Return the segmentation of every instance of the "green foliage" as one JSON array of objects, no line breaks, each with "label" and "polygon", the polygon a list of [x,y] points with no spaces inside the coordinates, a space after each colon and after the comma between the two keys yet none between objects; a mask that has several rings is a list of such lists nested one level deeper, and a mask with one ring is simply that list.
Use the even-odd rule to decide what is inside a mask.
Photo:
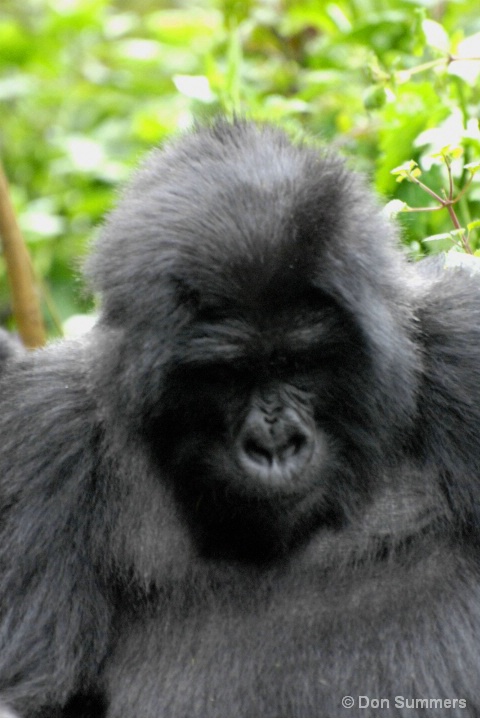
[{"label": "green foliage", "polygon": [[441,195],[435,191],[421,181],[422,172],[415,161],[411,160],[392,170],[397,182],[408,181],[415,184],[434,200],[434,204],[426,207],[411,207],[404,203],[398,211],[409,212],[428,212],[447,209],[454,229],[447,233],[443,233],[424,238],[424,243],[446,239],[468,254],[474,254],[474,236],[472,232],[480,226],[480,221],[476,220],[468,223],[466,227],[462,227],[459,220],[456,207],[468,192],[476,174],[480,168],[480,162],[462,163],[462,186],[457,192],[455,188],[454,162],[463,157],[463,147],[447,145],[437,152],[431,155],[431,159],[440,161],[446,173],[447,187],[442,188]]},{"label": "green foliage", "polygon": [[[426,0],[342,0],[326,3],[310,0],[204,0],[196,2],[139,0],[3,0],[0,9],[0,154],[10,180],[19,219],[48,299],[48,316],[58,314],[60,322],[73,313],[91,310],[93,300],[73,279],[89,239],[114,200],[115,190],[145,151],[193,122],[221,112],[280,122],[294,133],[305,130],[351,158],[350,164],[367,173],[381,194],[413,209],[425,206],[425,191],[416,181],[397,182],[392,169],[417,167],[423,185],[443,201],[451,190],[459,226],[453,226],[449,208],[444,202],[442,211],[399,212],[405,240],[415,257],[466,239],[472,252],[480,251],[478,220],[480,216],[480,134],[478,124],[480,99],[480,18],[476,0],[442,3]],[[0,266],[0,321],[8,318],[8,296],[4,269]],[[460,148],[455,154],[440,155],[445,148]]]}]

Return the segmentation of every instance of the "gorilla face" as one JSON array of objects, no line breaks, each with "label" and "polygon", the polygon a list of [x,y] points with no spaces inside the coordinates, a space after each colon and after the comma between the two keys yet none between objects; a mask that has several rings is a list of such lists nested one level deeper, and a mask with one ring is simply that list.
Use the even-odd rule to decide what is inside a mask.
[{"label": "gorilla face", "polygon": [[187,463],[189,473],[207,460],[205,468],[219,482],[226,480],[239,494],[300,496],[311,489],[320,473],[326,474],[330,454],[328,438],[322,426],[329,414],[328,405],[337,398],[334,389],[335,363],[348,342],[348,336],[340,337],[333,309],[316,312],[314,328],[319,338],[314,346],[311,342],[313,312],[305,311],[302,317],[284,312],[271,331],[261,320],[254,323],[251,317],[223,318],[221,323],[199,322],[183,335],[183,356],[169,372],[157,432],[160,436],[170,435],[163,452],[168,463],[179,468]]},{"label": "gorilla face", "polygon": [[[198,322],[182,335],[183,355],[169,372],[159,414],[151,419],[146,431],[164,473],[168,476],[205,550],[241,556],[251,553],[260,560],[289,548],[293,541],[305,536],[315,519],[338,523],[347,507],[340,504],[338,494],[350,474],[349,464],[341,456],[355,453],[347,431],[351,419],[347,400],[349,377],[362,358],[354,340],[355,333],[338,311],[328,305],[321,309],[292,313],[283,310],[270,331],[264,319],[237,315],[235,320],[223,318],[221,322]],[[358,488],[350,493],[357,499]]]}]

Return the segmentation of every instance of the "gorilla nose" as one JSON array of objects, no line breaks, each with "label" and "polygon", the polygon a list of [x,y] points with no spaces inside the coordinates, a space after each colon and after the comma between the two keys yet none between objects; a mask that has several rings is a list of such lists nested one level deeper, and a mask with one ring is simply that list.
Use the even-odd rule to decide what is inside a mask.
[{"label": "gorilla nose", "polygon": [[259,411],[254,411],[248,416],[241,433],[239,444],[239,456],[241,464],[250,473],[274,480],[286,480],[297,476],[305,466],[312,454],[313,448],[313,438],[309,431],[299,422],[287,417],[272,418]]},{"label": "gorilla nose", "polygon": [[295,431],[288,439],[276,441],[275,438],[265,436],[259,437],[255,435],[245,437],[242,449],[249,461],[264,466],[270,466],[276,462],[281,464],[301,453],[302,449],[307,441],[307,437]]}]

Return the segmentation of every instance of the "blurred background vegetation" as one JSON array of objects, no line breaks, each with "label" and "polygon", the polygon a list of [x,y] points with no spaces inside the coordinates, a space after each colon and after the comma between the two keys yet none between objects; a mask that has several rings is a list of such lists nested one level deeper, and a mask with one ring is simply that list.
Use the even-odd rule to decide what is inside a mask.
[{"label": "blurred background vegetation", "polygon": [[[391,170],[413,159],[422,170],[422,181],[441,196],[443,186],[448,190],[447,160],[455,183],[461,189],[474,176],[455,209],[462,227],[472,227],[470,240],[473,251],[480,246],[475,220],[480,219],[480,178],[467,168],[480,160],[480,17],[478,0],[341,0],[333,2],[314,0],[116,0],[2,0],[0,7],[0,157],[9,180],[15,209],[32,257],[41,292],[50,335],[58,334],[68,316],[92,312],[93,300],[77,275],[81,259],[115,198],[116,191],[148,148],[220,111],[277,122],[296,134],[306,132],[345,155],[350,165],[366,174],[386,203],[394,198],[420,208],[436,202],[410,181],[399,183]],[[454,244],[456,238],[444,235],[454,227],[446,210],[399,214],[404,241],[414,257]],[[0,266],[0,324],[11,325],[11,302],[3,262]]]}]

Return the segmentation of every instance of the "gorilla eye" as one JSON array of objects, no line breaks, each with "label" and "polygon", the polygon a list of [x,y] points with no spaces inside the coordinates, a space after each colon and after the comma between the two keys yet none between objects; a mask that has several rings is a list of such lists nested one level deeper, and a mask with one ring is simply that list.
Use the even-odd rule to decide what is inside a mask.
[{"label": "gorilla eye", "polygon": [[241,381],[246,381],[246,370],[229,364],[221,362],[202,366],[199,370],[197,375],[202,380],[207,383],[226,385],[234,384],[237,385]]},{"label": "gorilla eye", "polygon": [[317,347],[313,346],[303,350],[293,352],[290,354],[280,354],[269,361],[269,370],[278,374],[288,376],[311,373],[320,370],[324,370],[330,367],[338,358],[338,352],[332,347],[326,347],[324,345]]}]

